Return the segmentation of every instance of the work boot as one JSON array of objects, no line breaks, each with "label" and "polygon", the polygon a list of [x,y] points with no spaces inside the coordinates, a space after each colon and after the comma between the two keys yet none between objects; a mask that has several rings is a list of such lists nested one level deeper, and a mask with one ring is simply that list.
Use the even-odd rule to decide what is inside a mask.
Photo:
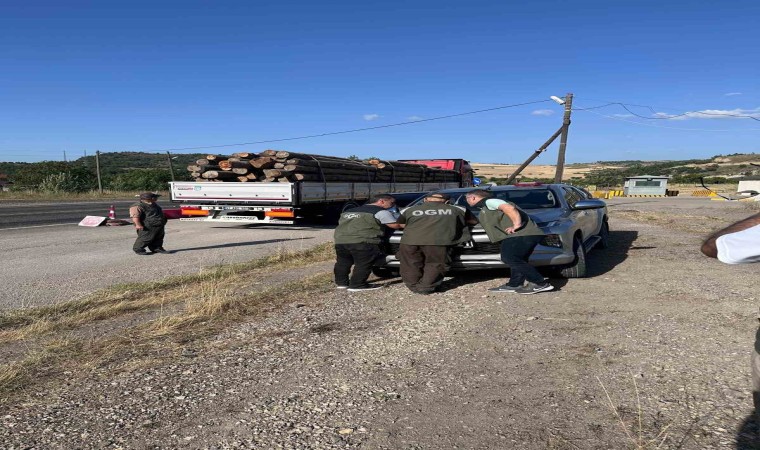
[{"label": "work boot", "polygon": [[134,250],[134,253],[138,255],[139,255],[143,256],[148,255],[152,254],[147,252],[143,249],[139,249],[141,250]]}]

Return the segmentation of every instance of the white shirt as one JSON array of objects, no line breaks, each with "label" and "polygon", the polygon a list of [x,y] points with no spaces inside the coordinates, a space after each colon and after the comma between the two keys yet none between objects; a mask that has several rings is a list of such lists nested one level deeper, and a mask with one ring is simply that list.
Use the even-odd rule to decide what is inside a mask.
[{"label": "white shirt", "polygon": [[760,262],[760,224],[750,228],[737,232],[724,235],[717,238],[716,243],[718,254],[718,258],[721,262],[729,264],[739,264],[756,262]]}]

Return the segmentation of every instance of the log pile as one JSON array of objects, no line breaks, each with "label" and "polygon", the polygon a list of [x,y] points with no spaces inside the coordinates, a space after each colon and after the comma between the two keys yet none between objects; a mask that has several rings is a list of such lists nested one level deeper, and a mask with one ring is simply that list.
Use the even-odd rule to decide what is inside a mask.
[{"label": "log pile", "polygon": [[430,168],[424,165],[375,159],[360,161],[337,157],[271,150],[267,150],[260,153],[236,153],[230,156],[209,155],[204,159],[200,159],[186,167],[193,179],[199,182],[291,182],[300,181],[333,182],[411,183],[454,182],[460,180],[457,171]]}]

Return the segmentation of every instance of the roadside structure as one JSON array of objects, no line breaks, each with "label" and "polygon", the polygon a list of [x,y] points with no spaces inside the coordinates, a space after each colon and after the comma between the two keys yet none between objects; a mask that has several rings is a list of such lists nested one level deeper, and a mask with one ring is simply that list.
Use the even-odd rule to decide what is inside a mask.
[{"label": "roadside structure", "polygon": [[651,195],[666,196],[668,177],[666,176],[642,175],[641,176],[627,177],[625,178],[624,189],[624,196],[643,195]]}]

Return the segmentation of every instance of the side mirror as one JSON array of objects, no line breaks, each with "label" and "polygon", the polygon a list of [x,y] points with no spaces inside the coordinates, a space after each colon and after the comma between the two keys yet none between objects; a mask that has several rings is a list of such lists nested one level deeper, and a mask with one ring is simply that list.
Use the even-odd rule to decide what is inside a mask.
[{"label": "side mirror", "polygon": [[604,201],[596,199],[588,199],[584,200],[579,200],[576,204],[571,208],[575,210],[580,210],[597,209],[606,207],[606,203]]}]

